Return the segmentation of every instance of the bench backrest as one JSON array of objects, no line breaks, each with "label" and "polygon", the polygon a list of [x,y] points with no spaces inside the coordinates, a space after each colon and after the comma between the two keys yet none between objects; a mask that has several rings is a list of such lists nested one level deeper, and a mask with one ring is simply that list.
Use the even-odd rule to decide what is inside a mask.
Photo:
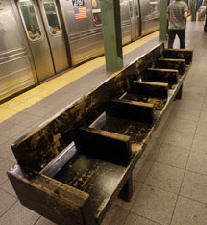
[{"label": "bench backrest", "polygon": [[115,74],[75,103],[63,109],[52,118],[48,120],[42,125],[36,129],[18,139],[12,146],[12,150],[18,164],[26,168],[32,169],[39,171],[45,167],[49,162],[60,154],[75,138],[80,128],[89,126],[94,120],[104,112],[112,99],[120,96],[130,88],[132,81],[138,78],[138,74],[145,70],[148,67],[150,67],[162,56],[164,48],[163,44],[160,44],[149,53],[139,58],[132,63],[131,64]]}]

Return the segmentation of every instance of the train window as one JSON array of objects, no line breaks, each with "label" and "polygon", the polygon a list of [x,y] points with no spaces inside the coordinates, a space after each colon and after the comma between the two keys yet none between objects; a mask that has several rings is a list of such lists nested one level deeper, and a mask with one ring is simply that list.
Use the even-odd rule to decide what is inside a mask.
[{"label": "train window", "polygon": [[102,24],[101,19],[101,9],[99,0],[91,0],[92,8],[93,18],[93,22],[96,24],[94,25],[98,25]]},{"label": "train window", "polygon": [[133,0],[129,0],[130,12],[130,16],[133,17]]},{"label": "train window", "polygon": [[158,7],[158,1],[154,0],[150,0],[149,2],[150,10],[150,14],[155,14],[159,13],[159,7],[158,9],[159,5]]},{"label": "train window", "polygon": [[28,37],[32,40],[36,40],[40,39],[41,35],[41,33],[37,19],[36,15],[36,11],[33,2],[30,0],[19,0],[18,2],[18,6],[20,10],[21,15],[23,19],[23,22],[27,32]]},{"label": "train window", "polygon": [[47,19],[48,24],[50,33],[54,35],[61,33],[61,30],[59,18],[57,12],[56,6],[54,2],[54,0],[44,0],[42,1],[45,12]]},{"label": "train window", "polygon": [[138,2],[138,0],[135,0],[135,15],[138,16],[139,16]]}]

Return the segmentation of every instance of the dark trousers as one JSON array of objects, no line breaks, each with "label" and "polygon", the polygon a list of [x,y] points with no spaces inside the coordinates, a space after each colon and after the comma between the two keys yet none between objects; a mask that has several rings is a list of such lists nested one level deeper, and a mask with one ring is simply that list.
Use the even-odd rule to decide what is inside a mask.
[{"label": "dark trousers", "polygon": [[172,29],[168,30],[169,39],[168,42],[168,48],[173,48],[173,44],[175,39],[176,34],[177,34],[180,40],[180,48],[183,49],[185,48],[185,30],[173,30]]}]

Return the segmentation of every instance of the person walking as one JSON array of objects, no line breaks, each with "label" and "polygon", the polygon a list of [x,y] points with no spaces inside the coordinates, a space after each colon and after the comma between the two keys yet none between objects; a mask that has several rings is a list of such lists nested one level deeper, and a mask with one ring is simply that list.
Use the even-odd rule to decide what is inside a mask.
[{"label": "person walking", "polygon": [[167,11],[167,17],[169,25],[168,28],[168,33],[169,37],[168,44],[168,48],[173,48],[173,46],[176,35],[177,34],[180,40],[180,48],[185,48],[185,32],[186,20],[187,16],[188,8],[185,2],[181,0],[176,0],[168,6]]},{"label": "person walking", "polygon": [[203,6],[206,6],[206,16],[205,14],[206,19],[205,17],[204,31],[207,32],[207,0],[204,0],[203,2]]},{"label": "person walking", "polygon": [[207,32],[207,7],[206,9],[206,16],[204,28],[204,31]]}]

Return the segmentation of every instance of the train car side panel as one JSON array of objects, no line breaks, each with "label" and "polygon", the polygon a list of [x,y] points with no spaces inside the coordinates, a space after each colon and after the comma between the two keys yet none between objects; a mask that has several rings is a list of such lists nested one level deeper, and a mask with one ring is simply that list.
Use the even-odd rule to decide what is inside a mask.
[{"label": "train car side panel", "polygon": [[[60,2],[64,20],[68,38],[69,40],[71,52],[72,64],[74,65],[93,57],[103,54],[104,50],[102,29],[100,24],[95,24],[94,18],[92,12],[92,8],[91,1],[81,0],[83,1],[71,1],[61,0]],[[98,7],[97,10],[98,13]]]},{"label": "train car side panel", "polygon": [[0,101],[16,93],[21,90],[29,87],[35,84],[35,74],[32,67],[32,58],[30,52],[26,43],[24,33],[18,23],[15,16],[15,12],[13,10],[12,4],[8,1],[3,1],[1,5],[0,22],[0,72],[1,70],[0,77]]}]

